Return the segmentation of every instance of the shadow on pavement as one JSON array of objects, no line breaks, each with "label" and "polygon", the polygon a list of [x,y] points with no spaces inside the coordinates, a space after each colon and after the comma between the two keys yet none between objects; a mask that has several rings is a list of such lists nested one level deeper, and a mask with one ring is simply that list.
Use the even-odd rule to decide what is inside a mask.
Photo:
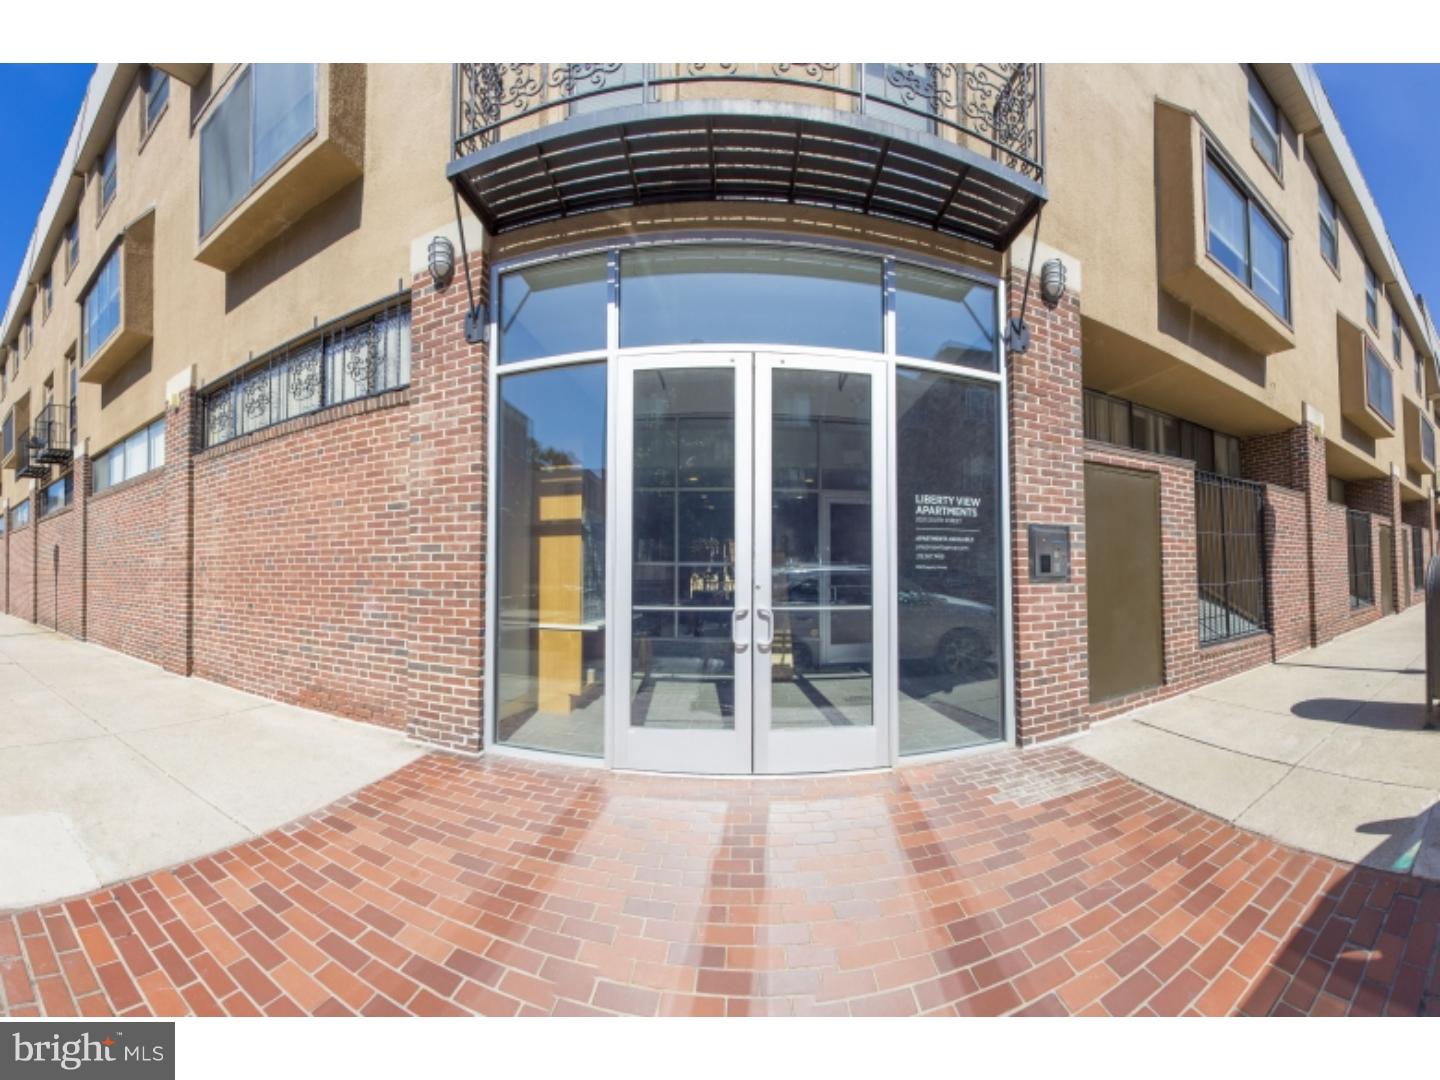
[{"label": "shadow on pavement", "polygon": [[[1360,832],[1387,837],[1374,851],[1405,872],[1391,872],[1358,866],[1341,876],[1321,897],[1283,945],[1237,1011],[1251,1016],[1346,1015],[1440,1016],[1440,882],[1423,880],[1407,873],[1421,843],[1414,817],[1376,821],[1360,826]],[[1396,859],[1391,853],[1406,836],[1415,838]],[[1419,818],[1440,814],[1439,803]]]},{"label": "shadow on pavement", "polygon": [[1356,699],[1320,697],[1297,702],[1291,706],[1291,714],[1304,719],[1321,720],[1370,727],[1382,730],[1425,730],[1429,716],[1425,705],[1419,703],[1379,701],[1371,699]]}]

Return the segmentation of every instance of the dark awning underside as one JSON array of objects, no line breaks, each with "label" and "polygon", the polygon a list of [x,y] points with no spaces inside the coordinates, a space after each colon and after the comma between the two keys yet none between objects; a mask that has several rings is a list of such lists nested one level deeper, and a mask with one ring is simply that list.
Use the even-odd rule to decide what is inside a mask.
[{"label": "dark awning underside", "polygon": [[999,161],[935,136],[862,115],[790,104],[724,100],[647,104],[580,115],[496,142],[452,163],[447,175],[492,234],[599,210],[688,201],[765,201],[837,208],[909,223],[1004,250],[1047,199],[1044,185]]}]

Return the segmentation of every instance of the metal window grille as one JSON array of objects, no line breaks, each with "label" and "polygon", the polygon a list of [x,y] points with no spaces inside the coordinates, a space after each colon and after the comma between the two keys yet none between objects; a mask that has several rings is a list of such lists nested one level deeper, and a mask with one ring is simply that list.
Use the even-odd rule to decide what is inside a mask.
[{"label": "metal window grille", "polygon": [[1347,539],[1350,601],[1351,607],[1365,606],[1374,603],[1372,552],[1370,515],[1365,512],[1347,509]]},{"label": "metal window grille", "polygon": [[1418,527],[1412,527],[1410,531],[1412,554],[1411,562],[1412,566],[1413,587],[1418,591],[1423,590],[1424,586],[1425,565],[1424,554],[1424,531]]},{"label": "metal window grille", "polygon": [[279,348],[202,394],[202,437],[206,448],[332,406],[407,387],[410,379],[410,307],[407,299],[396,297],[377,312],[372,310],[361,318],[341,319]]},{"label": "metal window grille", "polygon": [[1196,531],[1200,642],[1206,644],[1239,638],[1267,631],[1270,626],[1265,568],[1265,501],[1263,485],[1199,471],[1196,475]]}]

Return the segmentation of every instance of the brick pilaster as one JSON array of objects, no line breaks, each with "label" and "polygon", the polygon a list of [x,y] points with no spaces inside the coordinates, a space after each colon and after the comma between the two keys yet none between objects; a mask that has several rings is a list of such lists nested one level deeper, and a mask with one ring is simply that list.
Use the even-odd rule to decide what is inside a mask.
[{"label": "brick pilaster", "polygon": [[[1010,429],[1012,604],[1016,730],[1019,741],[1026,744],[1084,729],[1088,724],[1088,685],[1084,485],[1083,397],[1081,371],[1080,298],[1069,291],[1053,309],[1040,302],[1033,292],[1026,318],[1031,332],[1028,351],[1007,356]],[[1029,582],[1028,526],[1032,524],[1064,525],[1070,527],[1071,569],[1069,582]],[[1017,268],[1011,271],[1010,314],[1018,317],[1025,273]]]},{"label": "brick pilaster", "polygon": [[162,481],[165,560],[164,566],[165,592],[171,601],[167,608],[159,655],[160,664],[166,670],[187,676],[193,673],[193,554],[194,512],[193,489],[194,457],[197,446],[198,398],[192,385],[167,392],[165,435],[166,462]]},{"label": "brick pilaster", "polygon": [[[409,583],[407,732],[414,738],[450,749],[474,753],[480,749],[484,676],[484,598],[486,522],[486,432],[488,349],[484,344],[469,344],[463,334],[468,295],[461,272],[443,289],[422,272],[413,282],[410,428]],[[488,276],[481,253],[471,251],[471,274],[483,289]]]},{"label": "brick pilaster", "polygon": [[[1306,644],[1315,645],[1335,635],[1334,623],[1340,616],[1329,611],[1326,598],[1333,590],[1325,588],[1325,575],[1335,573],[1333,544],[1327,538],[1331,528],[1323,435],[1308,423],[1280,431],[1247,438],[1241,441],[1241,472],[1245,478],[1297,491],[1303,498],[1303,532],[1304,596],[1292,598],[1285,595],[1293,590],[1293,580],[1286,583],[1287,569],[1277,555],[1287,538],[1271,535],[1268,586],[1273,618],[1279,628],[1280,616],[1296,621],[1304,620]],[[1303,612],[1294,609],[1303,605]]]},{"label": "brick pilaster", "polygon": [[76,636],[82,640],[87,638],[88,622],[87,611],[88,581],[88,510],[91,487],[92,464],[87,447],[75,457],[72,466],[72,497],[76,519],[77,533],[75,553],[77,580],[76,618],[78,623]]},{"label": "brick pilaster", "polygon": [[1402,546],[1403,532],[1401,528],[1401,488],[1399,476],[1392,473],[1390,477],[1380,477],[1346,482],[1347,503],[1354,508],[1369,512],[1376,526],[1372,535],[1374,543],[1374,584],[1376,605],[1380,604],[1381,578],[1380,574],[1379,525],[1388,524],[1391,528],[1391,545],[1392,587],[1390,600],[1396,612],[1404,609],[1405,586],[1402,580],[1405,564]]}]

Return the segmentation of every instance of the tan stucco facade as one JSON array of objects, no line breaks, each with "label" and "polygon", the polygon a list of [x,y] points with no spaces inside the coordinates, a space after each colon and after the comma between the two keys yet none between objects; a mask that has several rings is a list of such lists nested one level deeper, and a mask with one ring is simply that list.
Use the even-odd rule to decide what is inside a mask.
[{"label": "tan stucco facade", "polygon": [[[91,376],[91,363],[82,363],[77,433],[95,455],[164,413],[166,381],[193,365],[201,387],[315,326],[409,287],[412,239],[453,228],[456,210],[443,172],[449,149],[452,72],[450,65],[318,65],[316,130],[202,240],[199,224],[200,131],[244,68],[238,65],[167,65],[195,83],[171,77],[168,103],[147,130],[141,65],[116,65],[108,87],[97,73],[86,108],[100,114],[77,157],[78,174],[57,180],[62,192],[46,236],[37,235],[28,281],[17,291],[10,324],[18,329],[31,311],[34,342],[19,357],[18,377],[8,378],[0,418],[27,395],[41,403],[45,382],[53,379],[54,401],[64,404],[67,352],[81,357],[82,299],[102,260],[118,242],[123,250],[122,359]],[[102,213],[96,161],[112,132],[116,139],[116,192]],[[28,496],[31,482],[0,473],[0,500],[13,504]],[[78,260],[67,272],[64,229],[73,215],[78,223]],[[48,267],[54,303],[45,315],[39,286]],[[214,233],[230,234],[222,256],[213,245]],[[7,376],[15,366],[7,346],[20,334],[5,337]]]},{"label": "tan stucco facade", "polygon": [[[1377,237],[1364,209],[1373,207],[1362,179],[1336,164],[1350,156],[1337,127],[1317,125],[1304,92],[1307,70],[1272,64],[1257,70],[1282,114],[1281,165],[1277,173],[1251,142],[1247,69],[1242,65],[1047,65],[1047,204],[1040,238],[1084,264],[1083,337],[1084,385],[1241,437],[1275,431],[1322,416],[1329,472],[1343,479],[1386,477],[1397,467],[1406,501],[1427,497],[1433,479],[1407,464],[1405,423],[1429,414],[1436,385],[1427,323],[1382,233]],[[1290,319],[1277,317],[1205,251],[1204,159],[1213,152],[1239,176],[1289,239]],[[1348,326],[1360,328],[1394,372],[1396,431],[1378,439],[1351,420],[1343,377],[1354,365],[1340,363]],[[1319,227],[1320,184],[1324,181],[1340,207],[1338,269],[1322,256]],[[1377,326],[1367,324],[1365,267],[1368,260],[1381,282]],[[1404,328],[1403,358],[1396,368],[1392,350],[1392,312],[1398,311]],[[1416,363],[1421,364],[1422,393],[1415,392]]]},{"label": "tan stucco facade", "polygon": [[[1434,413],[1433,332],[1398,266],[1344,141],[1304,68],[1262,64],[1256,69],[1282,112],[1281,167],[1275,172],[1251,144],[1246,67],[1219,65],[1048,65],[1045,70],[1045,183],[1050,196],[1038,239],[1084,273],[1084,384],[1243,438],[1323,419],[1329,471],[1342,479],[1387,476],[1397,468],[1406,500],[1425,498],[1433,480],[1405,451],[1417,442],[1406,426]],[[72,140],[72,173],[57,176],[0,341],[9,373],[0,416],[28,400],[20,412],[32,420],[51,384],[55,400],[64,404],[67,356],[81,360],[78,431],[94,455],[162,414],[167,380],[193,366],[201,388],[300,333],[405,288],[430,234],[456,235],[454,202],[444,174],[451,148],[452,70],[449,65],[318,65],[315,130],[202,237],[199,208],[201,131],[245,71],[244,65],[156,65],[172,73],[168,103],[153,124],[145,125],[144,64],[101,66]],[[504,235],[490,246],[495,259],[653,232],[710,234],[779,231],[911,251],[998,275],[1006,257],[934,232],[845,212],[785,205],[692,203],[589,214]],[[1224,158],[1288,237],[1291,312],[1279,319],[1205,252],[1204,159],[1209,152]],[[1403,359],[1394,373],[1396,430],[1390,436],[1354,419],[1354,342],[1344,328],[1357,326],[1392,367],[1391,311],[1399,311],[1405,327]],[[122,342],[91,366],[80,339],[83,293],[116,243],[124,251]],[[1338,270],[1320,255],[1317,212],[1322,175],[1341,208]],[[103,209],[97,161],[112,133],[117,141],[116,194]],[[1365,263],[1381,282],[1377,328],[1366,319]],[[30,490],[7,469],[0,473],[0,499],[13,505]],[[770,86],[763,91],[814,104],[815,88]],[[78,261],[67,270],[65,226],[78,223]],[[1031,246],[1029,228],[1009,255],[1021,266]],[[53,298],[47,314],[39,290],[48,268]],[[1415,391],[1417,354],[1425,367],[1422,394]],[[21,328],[28,312],[34,331],[27,349]]]}]

